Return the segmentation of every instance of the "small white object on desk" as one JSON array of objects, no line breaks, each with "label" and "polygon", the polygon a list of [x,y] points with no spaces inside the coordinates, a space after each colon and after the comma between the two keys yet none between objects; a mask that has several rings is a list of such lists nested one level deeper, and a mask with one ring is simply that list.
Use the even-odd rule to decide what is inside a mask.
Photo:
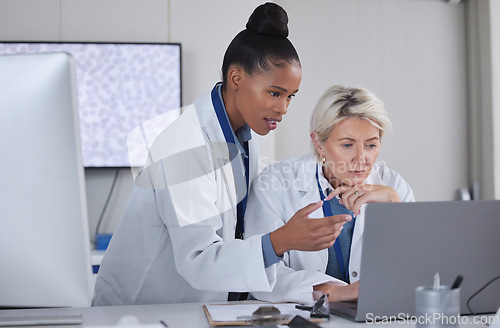
[{"label": "small white object on desk", "polygon": [[125,325],[123,326],[139,325],[141,324],[139,319],[135,316],[131,315],[125,315],[119,319],[117,324],[118,326]]}]

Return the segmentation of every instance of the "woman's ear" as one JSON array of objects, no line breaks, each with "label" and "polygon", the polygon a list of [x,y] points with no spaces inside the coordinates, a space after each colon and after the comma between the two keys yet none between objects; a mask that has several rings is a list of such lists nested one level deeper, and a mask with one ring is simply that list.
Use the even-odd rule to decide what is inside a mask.
[{"label": "woman's ear", "polygon": [[317,153],[321,156],[323,156],[321,143],[319,142],[319,138],[316,131],[312,131],[314,132],[311,132],[310,136],[312,140]]},{"label": "woman's ear", "polygon": [[241,69],[236,66],[233,65],[229,70],[227,74],[228,74],[227,79],[228,83],[228,87],[234,91],[237,91],[239,87],[240,83],[243,73]]}]

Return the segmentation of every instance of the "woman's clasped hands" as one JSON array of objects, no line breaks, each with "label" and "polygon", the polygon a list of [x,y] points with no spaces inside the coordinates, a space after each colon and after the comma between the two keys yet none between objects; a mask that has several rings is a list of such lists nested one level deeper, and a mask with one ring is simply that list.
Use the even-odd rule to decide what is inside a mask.
[{"label": "woman's clasped hands", "polygon": [[340,203],[353,212],[355,216],[359,215],[361,207],[364,204],[376,202],[378,203],[401,202],[401,200],[397,192],[393,188],[382,185],[358,184],[353,186],[343,185],[336,188],[328,196],[325,201],[331,200],[333,197],[340,196]]}]

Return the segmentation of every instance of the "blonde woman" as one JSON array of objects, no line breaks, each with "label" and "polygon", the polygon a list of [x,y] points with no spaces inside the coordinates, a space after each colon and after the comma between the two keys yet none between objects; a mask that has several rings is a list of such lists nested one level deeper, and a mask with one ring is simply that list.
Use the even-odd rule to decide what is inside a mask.
[{"label": "blonde woman", "polygon": [[317,252],[289,251],[284,253],[277,269],[277,281],[272,292],[256,292],[251,294],[257,298],[272,301],[299,301],[315,289],[329,295],[329,301],[345,301],[357,299],[359,281],[361,274],[359,267],[364,220],[364,204],[372,202],[413,202],[414,198],[412,189],[400,175],[377,160],[382,144],[382,138],[391,125],[383,103],[367,89],[333,86],[324,93],[313,111],[310,134],[313,152],[300,158],[281,161],[267,167],[254,181],[249,197],[246,215],[251,219],[245,221],[247,236],[272,231],[284,225],[293,214],[305,205],[326,198],[323,206],[311,214],[312,218],[348,213],[353,219],[344,224],[342,231],[332,247]]}]

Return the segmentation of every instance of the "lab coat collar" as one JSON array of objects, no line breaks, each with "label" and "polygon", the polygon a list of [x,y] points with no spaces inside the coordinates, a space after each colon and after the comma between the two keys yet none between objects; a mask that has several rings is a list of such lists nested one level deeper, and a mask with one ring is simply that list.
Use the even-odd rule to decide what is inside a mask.
[{"label": "lab coat collar", "polygon": [[[243,154],[243,156],[249,156],[245,152],[244,147],[243,149],[242,143],[247,142],[252,138],[251,131],[250,127],[246,123],[236,131],[231,130],[232,135],[240,154]],[[223,110],[225,118],[229,124],[230,122],[222,95],[222,82],[218,82],[214,87],[217,91],[217,94]]]},{"label": "lab coat collar", "polygon": [[212,148],[214,156],[218,159],[222,160],[223,166],[231,160],[224,135],[213,107],[211,96],[208,94],[207,96],[201,97],[194,102],[195,109],[202,128],[207,145]]},{"label": "lab coat collar", "polygon": [[[298,159],[296,163],[296,173],[295,180],[294,184],[300,192],[307,193],[314,191],[317,191],[316,179],[315,176],[316,172],[316,168],[319,167],[319,163],[317,163],[313,154],[310,153]],[[324,182],[326,182],[329,186],[329,183],[323,178]],[[325,187],[322,182],[320,181],[322,187]],[[320,169],[321,178],[323,175]]]},{"label": "lab coat collar", "polygon": [[[297,167],[294,185],[302,195],[301,202],[301,206],[302,208],[312,203],[318,202],[320,199],[316,179],[316,170],[318,167],[320,174],[320,183],[322,188],[326,189],[329,185],[328,181],[324,178],[320,168],[313,154],[310,153],[298,159],[297,163]],[[309,217],[314,218],[319,218],[324,216],[323,213],[322,208],[319,209],[310,214]]]}]

